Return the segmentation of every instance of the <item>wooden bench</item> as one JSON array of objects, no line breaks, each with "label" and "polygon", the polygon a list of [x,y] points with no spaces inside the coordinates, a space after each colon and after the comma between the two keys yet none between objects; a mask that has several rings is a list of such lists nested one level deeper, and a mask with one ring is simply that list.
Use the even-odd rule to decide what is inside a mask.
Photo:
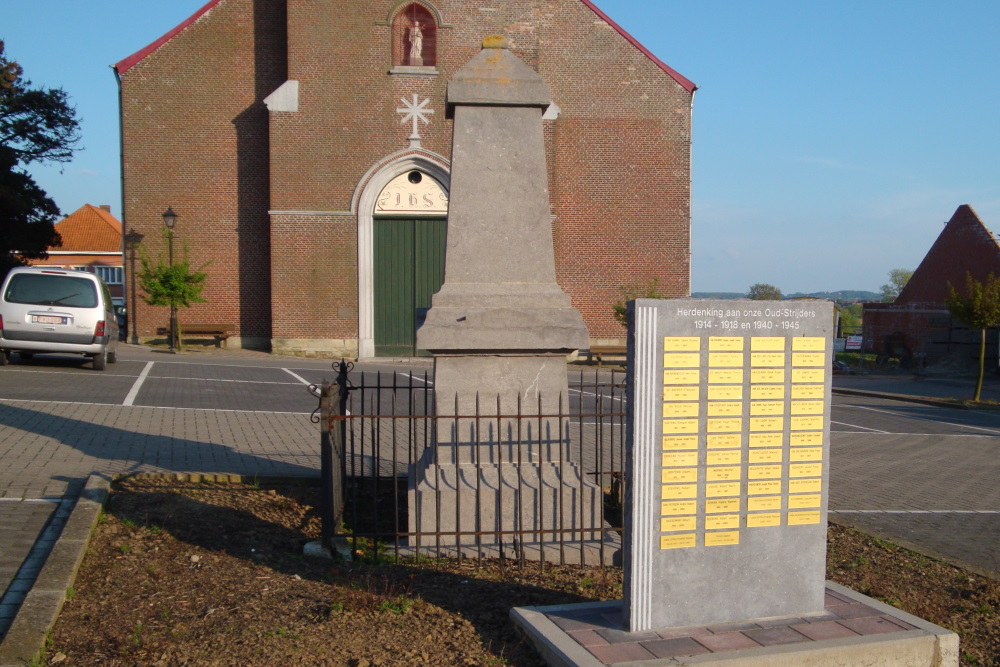
[{"label": "wooden bench", "polygon": [[598,366],[603,365],[603,358],[605,355],[618,356],[625,356],[627,352],[627,346],[623,345],[593,345],[587,352],[587,359],[590,363],[596,355]]},{"label": "wooden bench", "polygon": [[[226,347],[227,340],[232,331],[232,326],[221,324],[193,323],[186,324],[182,323],[179,326],[182,339],[191,336],[198,336],[213,337],[216,348]],[[156,330],[158,335],[169,335],[169,327],[160,327]]]}]

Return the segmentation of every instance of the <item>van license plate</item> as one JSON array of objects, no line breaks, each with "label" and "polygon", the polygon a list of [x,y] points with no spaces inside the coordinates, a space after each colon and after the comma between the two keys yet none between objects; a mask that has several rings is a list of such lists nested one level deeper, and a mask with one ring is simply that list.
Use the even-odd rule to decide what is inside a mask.
[{"label": "van license plate", "polygon": [[66,324],[65,319],[67,318],[56,316],[39,315],[32,316],[32,323],[49,324]]}]

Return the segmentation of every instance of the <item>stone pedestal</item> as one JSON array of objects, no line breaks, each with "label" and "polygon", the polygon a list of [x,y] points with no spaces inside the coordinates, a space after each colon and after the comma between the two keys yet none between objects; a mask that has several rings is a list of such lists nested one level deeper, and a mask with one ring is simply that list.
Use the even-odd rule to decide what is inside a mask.
[{"label": "stone pedestal", "polygon": [[444,283],[417,334],[417,345],[434,353],[437,443],[415,467],[410,484],[410,531],[443,533],[438,544],[514,542],[514,531],[537,531],[516,537],[518,542],[548,539],[559,530],[577,540],[599,528],[601,492],[569,458],[566,354],[587,345],[588,335],[581,316],[556,281],[542,118],[543,111],[551,102],[548,87],[539,75],[508,51],[504,38],[489,37],[482,52],[456,73],[448,88],[448,116],[454,119],[452,173]]}]

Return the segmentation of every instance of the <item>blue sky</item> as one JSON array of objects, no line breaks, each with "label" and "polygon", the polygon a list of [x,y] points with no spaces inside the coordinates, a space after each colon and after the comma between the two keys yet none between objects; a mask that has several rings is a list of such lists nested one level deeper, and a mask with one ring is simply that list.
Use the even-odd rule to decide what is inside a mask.
[{"label": "blue sky", "polygon": [[[1000,6],[994,0],[837,0],[711,0],[596,0],[599,6],[661,59],[699,86],[694,105],[693,164],[692,291],[744,291],[755,282],[773,283],[787,293],[848,289],[878,290],[891,268],[915,268],[958,205],[970,204],[989,227],[1000,231]],[[68,165],[33,169],[33,175],[66,214],[85,204],[110,204],[116,216],[121,212],[116,82],[109,66],[150,43],[198,9],[204,0],[0,0],[0,38],[34,84],[67,89],[82,121],[83,149]]]}]

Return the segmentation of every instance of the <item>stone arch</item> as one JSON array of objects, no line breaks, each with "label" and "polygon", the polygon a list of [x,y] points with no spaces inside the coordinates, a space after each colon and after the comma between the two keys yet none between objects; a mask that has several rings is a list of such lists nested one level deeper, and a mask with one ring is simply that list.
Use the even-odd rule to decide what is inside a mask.
[{"label": "stone arch", "polygon": [[374,323],[374,214],[377,198],[385,187],[395,178],[410,171],[417,170],[437,180],[446,191],[450,191],[450,163],[443,157],[428,151],[408,151],[390,157],[371,168],[361,180],[355,192],[353,208],[358,220],[358,281],[359,327],[358,352],[359,358],[371,358],[375,356]]}]

